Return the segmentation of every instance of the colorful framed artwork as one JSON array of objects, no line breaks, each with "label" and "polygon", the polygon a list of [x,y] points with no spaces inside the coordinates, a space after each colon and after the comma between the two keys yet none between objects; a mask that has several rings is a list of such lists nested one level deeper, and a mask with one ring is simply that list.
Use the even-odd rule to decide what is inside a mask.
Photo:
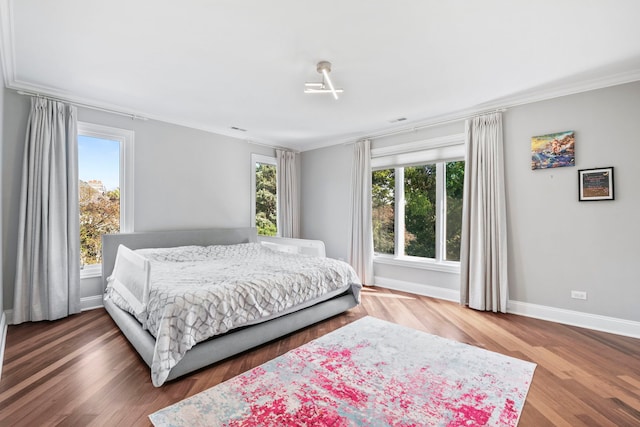
[{"label": "colorful framed artwork", "polygon": [[569,166],[575,166],[575,131],[564,131],[545,135],[535,136],[531,138],[531,145],[532,159],[531,166],[532,170],[538,169],[553,168]]},{"label": "colorful framed artwork", "polygon": [[579,170],[578,172],[579,180],[579,201],[589,201],[614,200],[614,167],[606,167],[604,168],[599,168]]}]

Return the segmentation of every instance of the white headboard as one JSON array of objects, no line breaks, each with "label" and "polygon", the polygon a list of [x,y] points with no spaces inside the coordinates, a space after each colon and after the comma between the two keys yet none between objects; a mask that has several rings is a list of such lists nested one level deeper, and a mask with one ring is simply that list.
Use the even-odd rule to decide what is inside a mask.
[{"label": "white headboard", "polygon": [[323,241],[306,239],[288,238],[264,236],[258,236],[257,239],[264,245],[283,252],[307,254],[322,257],[326,256],[325,246]]}]

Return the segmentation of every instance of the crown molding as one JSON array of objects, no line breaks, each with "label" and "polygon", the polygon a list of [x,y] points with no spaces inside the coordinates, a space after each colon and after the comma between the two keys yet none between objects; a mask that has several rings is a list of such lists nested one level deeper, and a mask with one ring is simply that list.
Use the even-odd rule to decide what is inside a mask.
[{"label": "crown molding", "polygon": [[[415,132],[421,129],[465,120],[474,116],[496,110],[505,110],[519,106],[553,99],[561,97],[605,88],[640,81],[640,68],[639,68],[613,74],[561,84],[549,85],[545,88],[535,89],[481,104],[474,107],[414,122],[409,126],[398,128],[389,128],[390,133],[397,134]],[[317,143],[303,150],[307,151],[337,145],[353,143],[358,140],[365,138],[373,140],[387,136],[380,136],[363,134],[349,138],[343,138],[331,142]]]},{"label": "crown molding", "polygon": [[578,80],[561,84],[549,85],[544,88],[534,89],[486,103],[478,106],[478,110],[487,110],[497,108],[503,108],[507,109],[521,105],[544,101],[565,96],[586,92],[629,83],[640,81],[640,68],[638,68],[616,73],[585,79]]},{"label": "crown molding", "polygon": [[[354,135],[308,144],[303,147],[295,145],[288,145],[277,142],[259,139],[239,138],[231,132],[200,123],[168,116],[150,114],[134,110],[118,105],[99,102],[89,98],[75,96],[49,87],[38,86],[15,80],[13,71],[12,48],[2,58],[5,71],[5,83],[8,89],[29,92],[36,94],[53,97],[81,105],[90,106],[99,109],[118,111],[124,114],[173,124],[242,140],[248,143],[278,148],[282,147],[296,150],[302,152],[355,142],[363,138],[377,139],[381,137],[371,136],[366,134]],[[507,109],[519,106],[566,96],[634,82],[640,81],[640,69],[633,69],[627,71],[590,79],[567,83],[562,85],[554,85],[544,89],[532,90],[483,104],[467,109],[415,122],[411,126],[400,128],[389,128],[388,130],[394,133],[414,132],[420,129],[464,120],[470,117],[492,110]],[[10,0],[0,0],[0,4],[5,3]]]},{"label": "crown molding", "polygon": [[0,0],[0,59],[4,80],[4,85],[9,88],[15,79],[15,64],[14,62],[15,54],[13,38],[13,11],[11,5],[11,0]]},{"label": "crown molding", "polygon": [[[24,91],[56,98],[90,108],[109,110],[138,118],[146,118],[213,133],[244,141],[248,143],[268,146],[276,148],[281,147],[302,151],[308,151],[352,142],[364,138],[377,139],[376,135],[370,136],[362,132],[345,134],[322,141],[313,141],[302,146],[296,143],[284,144],[282,142],[266,140],[259,138],[240,138],[234,132],[181,118],[165,115],[149,114],[149,112],[139,111],[120,105],[109,104],[92,98],[79,96],[49,87],[34,85],[18,80],[15,67],[15,46],[13,22],[13,0],[0,0],[0,60],[6,88],[18,91]],[[572,81],[550,84],[509,96],[497,99],[465,109],[438,116],[415,121],[405,127],[396,127],[390,126],[379,131],[411,132],[423,128],[464,120],[472,116],[496,109],[504,109],[565,96],[633,82],[640,81],[640,68],[636,67],[628,70],[596,77],[577,77]]]},{"label": "crown molding", "polygon": [[[363,133],[359,135],[352,134],[347,136],[300,146],[259,139],[241,138],[229,131],[191,121],[169,116],[150,114],[140,111],[134,110],[118,105],[101,102],[89,98],[77,96],[48,87],[32,85],[15,79],[15,74],[13,70],[13,47],[2,56],[3,66],[5,73],[5,84],[8,89],[27,92],[56,98],[83,106],[92,107],[98,109],[110,110],[134,117],[149,119],[173,124],[242,140],[251,144],[263,145],[275,148],[283,147],[302,152],[355,142],[363,138],[376,139],[381,138]],[[492,110],[505,110],[519,106],[585,92],[601,89],[608,87],[640,81],[640,69],[634,69],[623,72],[605,76],[553,86],[544,89],[534,90],[493,101],[467,109],[415,122],[406,127],[387,129],[395,134],[414,132],[423,128],[431,127],[464,120],[476,115]],[[10,0],[0,0],[0,4],[5,3]],[[6,44],[6,39],[3,39],[2,47]],[[4,37],[4,22],[2,36]]]}]

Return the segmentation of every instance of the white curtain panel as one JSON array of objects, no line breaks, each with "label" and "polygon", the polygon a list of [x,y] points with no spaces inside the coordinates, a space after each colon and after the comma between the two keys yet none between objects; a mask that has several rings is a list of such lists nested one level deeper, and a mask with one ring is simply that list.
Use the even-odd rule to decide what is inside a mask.
[{"label": "white curtain panel", "polygon": [[281,237],[292,238],[300,238],[300,205],[297,174],[297,156],[295,152],[276,149],[277,170],[277,174],[278,232]]},{"label": "white curtain panel", "polygon": [[461,303],[474,309],[497,312],[506,312],[508,299],[507,244],[506,210],[504,178],[502,118],[501,112],[474,118],[466,121],[466,154],[461,246]]},{"label": "white curtain panel", "polygon": [[32,98],[26,135],[21,193],[13,316],[13,323],[18,324],[26,321],[55,320],[80,311],[80,253],[78,185],[77,132],[76,108],[62,103],[40,98]]},{"label": "white curtain panel", "polygon": [[350,233],[348,261],[356,271],[362,284],[374,285],[373,260],[372,206],[371,192],[372,188],[371,155],[369,139],[355,142],[354,157],[351,179]]}]

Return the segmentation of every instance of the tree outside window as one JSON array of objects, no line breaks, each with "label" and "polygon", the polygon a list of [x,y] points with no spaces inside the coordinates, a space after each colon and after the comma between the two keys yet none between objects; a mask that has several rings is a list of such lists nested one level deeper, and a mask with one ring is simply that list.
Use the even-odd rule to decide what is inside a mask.
[{"label": "tree outside window", "polygon": [[268,236],[277,236],[277,204],[276,165],[257,162],[255,169],[255,221],[258,234]]},{"label": "tree outside window", "polygon": [[397,257],[407,256],[434,259],[438,261],[459,261],[464,177],[464,161],[454,161],[376,170],[372,171],[372,212],[374,251],[378,254],[393,255]]},{"label": "tree outside window", "polygon": [[102,252],[101,241],[104,234],[133,231],[133,154],[134,132],[127,130],[78,121],[78,155],[80,230],[81,277],[92,277],[101,275]]},{"label": "tree outside window", "polygon": [[395,250],[394,230],[395,228],[395,169],[373,170],[372,179],[372,215],[374,248],[375,252],[386,254],[394,254]]},{"label": "tree outside window", "polygon": [[436,252],[436,168],[435,164],[409,167],[404,167],[405,227],[405,255],[429,258],[435,258]]},{"label": "tree outside window", "polygon": [[82,267],[98,264],[101,264],[101,235],[108,233],[116,233],[120,231],[120,141],[90,136],[81,133],[78,137],[79,198],[80,224],[80,240],[81,262]]},{"label": "tree outside window", "polygon": [[457,161],[446,163],[446,248],[445,259],[451,261],[460,261],[463,198],[464,180],[464,173],[465,165],[464,161]]},{"label": "tree outside window", "polygon": [[80,233],[81,265],[101,264],[102,260],[101,255],[101,235],[109,233],[118,233],[120,230],[120,192],[119,187],[113,190],[107,191],[101,182],[96,180],[87,182],[81,180],[79,184],[80,224]]}]

